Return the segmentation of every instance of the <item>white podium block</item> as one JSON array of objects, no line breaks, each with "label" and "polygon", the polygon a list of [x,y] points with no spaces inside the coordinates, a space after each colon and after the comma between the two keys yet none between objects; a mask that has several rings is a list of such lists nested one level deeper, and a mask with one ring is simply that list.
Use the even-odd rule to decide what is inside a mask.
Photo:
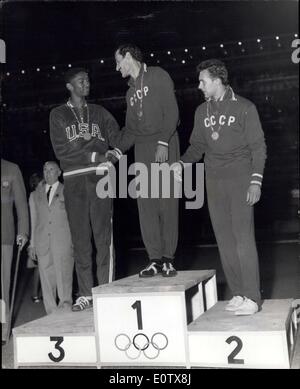
[{"label": "white podium block", "polygon": [[13,329],[14,343],[14,360],[15,368],[23,366],[97,366],[97,358],[93,316],[93,309],[81,312],[62,312],[53,314],[25,324],[19,327]]},{"label": "white podium block", "polygon": [[207,271],[193,271],[179,272],[177,276],[172,278],[165,278],[159,275],[151,278],[141,278],[137,275],[113,282],[93,289],[95,327],[100,366],[107,366],[189,366],[189,356],[187,330],[188,323],[195,319],[216,301],[216,292],[215,271],[209,270]]},{"label": "white podium block", "polygon": [[250,316],[237,316],[232,312],[228,312],[224,310],[225,306],[228,302],[219,302],[213,307],[188,326],[189,349],[191,366],[212,367],[243,368],[289,368],[294,345],[293,341],[294,337],[291,333],[293,331],[292,312],[291,306],[292,300],[265,300],[263,304],[262,311]]}]

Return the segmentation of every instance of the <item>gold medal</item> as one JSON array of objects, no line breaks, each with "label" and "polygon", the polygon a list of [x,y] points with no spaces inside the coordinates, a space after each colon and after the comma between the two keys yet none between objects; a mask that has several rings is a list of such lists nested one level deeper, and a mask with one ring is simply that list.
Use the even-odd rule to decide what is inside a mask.
[{"label": "gold medal", "polygon": [[214,140],[218,140],[219,136],[218,132],[214,131],[211,135],[212,139]]},{"label": "gold medal", "polygon": [[92,138],[91,134],[89,132],[85,132],[83,135],[84,140],[88,141],[89,140]]}]

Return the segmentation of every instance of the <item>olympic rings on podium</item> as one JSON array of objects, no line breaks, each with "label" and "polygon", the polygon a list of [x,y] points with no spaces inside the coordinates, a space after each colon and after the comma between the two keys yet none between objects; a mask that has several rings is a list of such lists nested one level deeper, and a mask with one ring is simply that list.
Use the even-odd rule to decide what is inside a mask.
[{"label": "olympic rings on podium", "polygon": [[[167,348],[169,342],[168,338],[165,334],[161,332],[155,332],[152,336],[150,341],[149,338],[146,334],[140,332],[133,336],[132,341],[127,334],[123,333],[118,334],[114,339],[114,343],[117,349],[121,351],[124,351],[127,357],[132,360],[138,359],[142,353],[143,353],[146,358],[151,359],[156,359],[159,355],[161,351]],[[155,352],[152,356],[150,351],[149,347],[152,346]],[[132,350],[136,349],[138,351],[136,356],[134,352],[129,350],[133,344]]]}]

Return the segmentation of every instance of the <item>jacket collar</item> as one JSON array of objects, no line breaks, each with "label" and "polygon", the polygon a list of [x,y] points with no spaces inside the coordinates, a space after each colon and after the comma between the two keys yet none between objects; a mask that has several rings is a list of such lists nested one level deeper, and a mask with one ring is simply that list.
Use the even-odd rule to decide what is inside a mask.
[{"label": "jacket collar", "polygon": [[232,88],[228,85],[225,90],[225,92],[223,96],[221,96],[221,98],[217,100],[212,99],[214,98],[210,98],[206,101],[216,102],[214,101],[221,102],[219,101],[229,100],[229,99],[233,101],[237,101],[237,99],[234,92]]},{"label": "jacket collar", "polygon": [[131,76],[128,82],[128,84],[130,87],[134,86],[137,79],[138,80],[140,76],[141,78],[142,73],[146,73],[147,71],[147,65],[144,63],[142,63],[141,66],[140,71],[138,76],[136,80],[135,81]]}]

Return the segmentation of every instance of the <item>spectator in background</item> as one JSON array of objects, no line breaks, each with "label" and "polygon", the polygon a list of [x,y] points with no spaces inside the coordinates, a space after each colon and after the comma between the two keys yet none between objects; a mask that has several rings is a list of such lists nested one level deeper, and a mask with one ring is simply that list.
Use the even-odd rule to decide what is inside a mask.
[{"label": "spectator in background", "polygon": [[[5,318],[2,318],[2,343],[6,342],[7,334],[7,324],[9,317],[9,296],[11,276],[11,271],[13,255],[13,247],[15,239],[18,246],[19,245],[22,249],[28,240],[29,226],[28,207],[27,203],[26,192],[22,175],[19,167],[15,164],[1,158],[1,245],[1,297],[5,304]],[[17,218],[17,235],[15,238],[15,228],[13,210],[14,205],[15,206]]]},{"label": "spectator in background", "polygon": [[39,184],[40,186],[43,180],[41,175],[37,173],[33,173],[30,177],[29,182],[30,192],[29,200],[30,222],[31,233],[30,244],[28,248],[29,253],[27,261],[27,269],[33,269],[32,292],[31,298],[33,303],[38,303],[42,300],[39,292],[40,282],[40,278],[38,266],[37,257],[32,258],[30,249],[34,244],[34,232],[32,226],[35,225],[35,220],[36,216],[33,201],[33,193]]},{"label": "spectator in background", "polygon": [[[73,255],[73,250],[69,225],[65,208],[64,193],[64,186],[58,181],[61,171],[57,163],[53,161],[44,163],[44,182],[37,186],[36,190],[32,193],[32,202],[31,204],[32,212],[35,216],[32,221],[32,240],[29,249],[29,254],[32,259],[38,258],[38,265],[40,274],[44,306],[48,315],[60,309],[71,310],[72,300],[72,291],[73,269],[74,264]],[[59,304],[57,304],[57,295],[59,299]]]}]

